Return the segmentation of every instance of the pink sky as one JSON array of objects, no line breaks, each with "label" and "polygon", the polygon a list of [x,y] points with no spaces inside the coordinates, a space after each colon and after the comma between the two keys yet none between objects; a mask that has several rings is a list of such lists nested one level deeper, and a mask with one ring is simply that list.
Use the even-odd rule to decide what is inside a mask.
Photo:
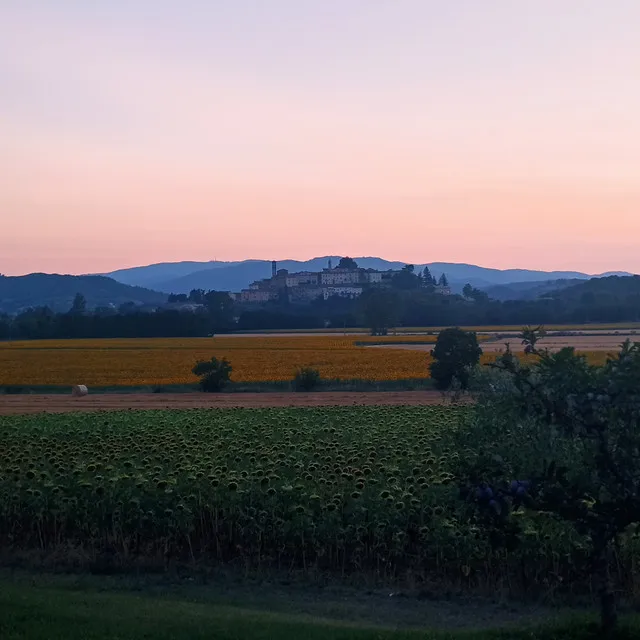
[{"label": "pink sky", "polygon": [[372,255],[418,263],[437,261],[466,262],[501,268],[576,269],[592,273],[613,270],[640,272],[640,43],[640,4],[635,0],[541,0],[537,2],[441,0],[293,0],[165,3],[148,1],[8,0],[0,9],[0,273],[11,275],[35,271],[87,273],[162,261],[259,258],[305,258],[329,254]]}]

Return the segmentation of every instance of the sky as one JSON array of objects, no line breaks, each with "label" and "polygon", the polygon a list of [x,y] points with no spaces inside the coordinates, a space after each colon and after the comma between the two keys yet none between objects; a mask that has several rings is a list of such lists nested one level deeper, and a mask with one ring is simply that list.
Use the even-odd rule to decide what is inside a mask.
[{"label": "sky", "polygon": [[416,263],[439,261],[472,263],[497,268],[574,269],[594,274],[612,270],[640,271],[640,2],[633,0],[285,0],[0,0],[0,273],[15,275],[31,272],[92,273],[163,261],[309,258],[318,255],[376,256]]}]

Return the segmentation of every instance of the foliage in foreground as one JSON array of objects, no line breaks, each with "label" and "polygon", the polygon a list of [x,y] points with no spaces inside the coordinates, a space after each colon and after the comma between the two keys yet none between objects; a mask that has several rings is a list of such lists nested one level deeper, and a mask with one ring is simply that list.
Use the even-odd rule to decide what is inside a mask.
[{"label": "foliage in foreground", "polygon": [[[492,537],[493,523],[459,499],[455,472],[461,461],[450,435],[469,414],[468,407],[435,406],[135,412],[8,417],[0,418],[0,547],[15,557],[31,552],[63,562],[103,568],[134,565],[163,568],[176,562],[212,566],[225,564],[253,571],[305,571],[310,575],[351,576],[359,580],[413,580],[429,589],[454,588],[493,590],[509,583],[514,591],[553,593],[590,590],[580,571],[586,544],[583,537],[545,514],[521,515],[527,532],[525,544],[512,552]],[[633,590],[638,539],[622,538],[618,562],[625,588]]]},{"label": "foliage in foreground", "polygon": [[603,627],[608,631],[615,627],[616,619],[614,592],[609,573],[613,555],[625,533],[635,536],[640,522],[640,344],[625,343],[617,354],[600,367],[591,366],[569,347],[554,354],[536,350],[537,332],[533,329],[527,343],[540,358],[532,366],[523,366],[508,350],[493,366],[500,374],[487,379],[481,391],[475,420],[460,433],[461,469],[468,482],[467,497],[486,509],[488,517],[493,518],[496,532],[503,536],[506,544],[514,548],[521,542],[524,532],[521,519],[514,517],[521,508],[550,515],[566,523],[585,541],[584,572],[591,576],[600,596]]}]

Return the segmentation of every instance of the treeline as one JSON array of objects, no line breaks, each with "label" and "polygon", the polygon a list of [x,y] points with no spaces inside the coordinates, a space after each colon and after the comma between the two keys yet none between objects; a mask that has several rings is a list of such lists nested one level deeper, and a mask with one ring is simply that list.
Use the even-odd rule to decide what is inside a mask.
[{"label": "treeline", "polygon": [[593,279],[559,291],[536,300],[522,300],[500,301],[490,299],[486,293],[470,286],[464,287],[464,295],[443,295],[428,288],[373,288],[366,290],[358,300],[329,299],[317,301],[305,307],[285,306],[274,304],[266,305],[261,309],[241,315],[241,324],[252,329],[287,329],[321,327],[364,327],[380,332],[392,327],[471,326],[491,325],[564,324],[640,322],[640,277],[613,277]]},{"label": "treeline", "polygon": [[442,297],[410,296],[401,298],[399,312],[400,322],[406,326],[446,326],[552,324],[576,324],[602,322],[640,322],[640,278],[623,278],[627,281],[619,291],[615,292],[611,282],[589,281],[536,300],[516,300],[498,301],[483,297],[469,300],[461,296]]},{"label": "treeline", "polygon": [[68,313],[55,313],[44,307],[27,311],[13,318],[6,316],[0,318],[0,340],[9,340],[87,338],[171,337],[196,337],[209,335],[214,325],[207,313],[170,310],[164,310],[153,312],[134,312],[125,314],[119,313],[104,315],[89,313],[75,315]]},{"label": "treeline", "polygon": [[133,304],[123,304],[117,309],[105,307],[88,312],[86,300],[82,294],[77,294],[69,311],[64,313],[56,313],[46,306],[30,309],[13,317],[6,315],[0,317],[0,340],[88,338],[169,337],[203,337],[218,332],[228,332],[234,328],[233,301],[227,293],[194,291],[191,301],[196,307],[159,308],[153,311],[142,311]]},{"label": "treeline", "polygon": [[289,303],[287,296],[259,307],[244,307],[238,304],[226,293],[196,290],[190,295],[170,298],[176,308],[161,308],[152,312],[141,312],[133,305],[124,305],[117,309],[102,309],[88,311],[82,296],[77,296],[71,309],[65,313],[56,313],[45,307],[31,309],[13,317],[0,315],[0,340],[15,339],[150,337],[198,337],[234,331],[281,330],[360,327],[383,333],[393,327],[404,327],[552,324],[576,324],[602,322],[640,322],[640,277],[612,277],[585,281],[537,300],[504,301],[491,300],[482,292],[467,286],[463,295],[442,295],[431,288],[371,287],[357,299],[331,298],[304,305]]}]

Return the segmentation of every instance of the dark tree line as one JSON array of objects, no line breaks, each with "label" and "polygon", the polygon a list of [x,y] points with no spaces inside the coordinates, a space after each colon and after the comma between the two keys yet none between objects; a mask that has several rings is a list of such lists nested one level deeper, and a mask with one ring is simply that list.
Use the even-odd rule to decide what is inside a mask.
[{"label": "dark tree line", "polygon": [[14,318],[5,317],[0,319],[0,339],[9,340],[87,338],[162,337],[193,337],[210,335],[212,327],[211,318],[205,313],[182,312],[175,310],[165,310],[152,313],[142,312],[105,314],[89,313],[75,315],[68,313],[55,313],[45,307],[27,311]]},{"label": "dark tree line", "polygon": [[[410,265],[396,276],[400,280],[390,287],[370,287],[357,299],[335,297],[306,304],[292,304],[286,296],[260,306],[244,306],[237,303],[226,293],[195,290],[188,295],[171,295],[169,306],[153,311],[144,311],[132,304],[88,311],[80,295],[67,313],[55,313],[46,307],[31,309],[13,317],[0,315],[0,339],[72,338],[85,337],[187,337],[239,330],[303,329],[365,327],[383,335],[391,327],[578,324],[592,322],[640,322],[640,277],[611,277],[591,280],[562,290],[541,299],[502,301],[489,299],[485,293],[470,286],[465,288],[463,295],[440,295],[434,285],[404,286],[410,282],[418,282],[418,275],[411,272]],[[424,284],[424,273],[419,279]]]},{"label": "dark tree line", "polygon": [[444,296],[424,288],[414,290],[392,289],[372,289],[364,292],[358,303],[361,312],[360,321],[377,332],[393,326],[451,326],[580,324],[591,322],[640,322],[640,277],[612,277],[584,282],[536,300],[522,300],[500,301],[490,299],[486,293],[468,285],[463,289],[463,295]]},{"label": "dark tree line", "polygon": [[400,270],[394,273],[390,283],[393,289],[403,291],[413,291],[423,289],[429,292],[434,292],[436,287],[447,288],[449,284],[446,274],[442,274],[439,279],[432,275],[427,265],[422,272],[416,272],[413,264],[407,264]]},{"label": "dark tree line", "polygon": [[152,311],[144,311],[132,303],[122,305],[118,308],[102,307],[88,312],[85,297],[77,294],[68,312],[56,313],[46,306],[33,308],[12,317],[6,315],[0,316],[0,340],[41,339],[143,337],[200,337],[230,331],[233,327],[233,301],[226,293],[194,291],[187,300],[198,306],[186,308],[162,308]]}]

